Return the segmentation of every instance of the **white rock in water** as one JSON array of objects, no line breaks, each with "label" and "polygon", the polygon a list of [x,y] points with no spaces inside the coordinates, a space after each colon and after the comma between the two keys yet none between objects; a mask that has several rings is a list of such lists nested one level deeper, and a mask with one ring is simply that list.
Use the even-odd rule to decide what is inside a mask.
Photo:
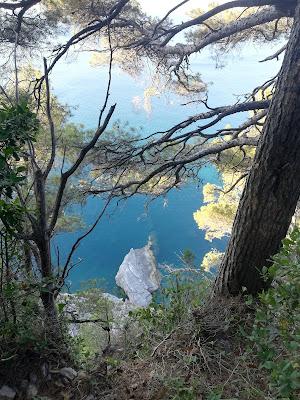
[{"label": "white rock in water", "polygon": [[142,307],[146,307],[151,303],[152,297],[152,293],[158,289],[160,285],[160,275],[157,269],[157,263],[150,244],[147,244],[146,246],[140,249],[131,249],[129,253],[125,257],[120,267],[115,279],[116,280],[116,284],[124,290],[132,304]]}]

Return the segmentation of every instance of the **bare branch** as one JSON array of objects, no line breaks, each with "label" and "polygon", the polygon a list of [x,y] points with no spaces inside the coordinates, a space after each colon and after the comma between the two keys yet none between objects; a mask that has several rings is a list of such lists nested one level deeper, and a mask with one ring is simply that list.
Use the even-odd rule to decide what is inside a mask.
[{"label": "bare branch", "polygon": [[[167,12],[167,13],[157,24],[154,28],[153,32],[152,37],[154,37],[158,29],[163,23],[172,13],[183,5],[187,3],[190,0],[185,0],[175,6]],[[166,33],[165,30],[164,33]]]},{"label": "bare branch", "polygon": [[193,45],[187,45],[177,44],[173,46],[167,46],[162,49],[163,54],[176,55],[183,57],[188,56],[194,53],[198,52],[207,46],[214,43],[231,36],[235,34],[254,27],[263,24],[273,21],[284,16],[283,12],[274,8],[269,8],[269,9],[258,12],[248,17],[246,17],[228,24],[216,32],[212,32],[197,43]]},{"label": "bare branch", "polygon": [[82,240],[88,236],[95,228],[104,214],[111,200],[111,197],[109,197],[100,213],[92,225],[84,234],[77,238],[77,239],[73,245],[70,252],[69,253],[59,280],[61,285],[59,290],[61,289],[64,284],[65,279],[68,269],[68,267],[71,261],[73,255],[76,250],[79,246]]},{"label": "bare branch", "polygon": [[67,182],[70,176],[74,174],[84,159],[91,149],[93,149],[99,138],[104,132],[108,125],[115,109],[116,104],[111,106],[102,126],[98,127],[93,137],[89,143],[82,149],[76,161],[67,171],[62,174],[61,179],[60,185],[58,190],[54,207],[52,219],[49,228],[49,232],[53,232],[53,230],[56,224],[60,209],[62,199]]},{"label": "bare branch", "polygon": [[[54,58],[52,62],[48,68],[48,73],[53,69],[55,65],[62,57],[66,53],[70,47],[76,44],[99,31],[104,27],[109,26],[112,21],[121,11],[124,7],[130,0],[121,0],[115,5],[114,5],[108,13],[108,15],[103,21],[97,22],[82,29],[70,38],[65,45],[58,50],[58,54]],[[39,81],[37,85],[37,89],[39,89],[45,77],[42,77]]]},{"label": "bare branch", "polygon": [[[104,320],[100,318],[98,319],[75,319],[77,318],[67,321],[67,322],[72,324],[76,324],[93,323],[100,323],[107,324],[107,321]],[[103,330],[107,331],[110,328],[107,326],[101,326]]]},{"label": "bare branch", "polygon": [[13,54],[14,52],[14,65],[15,83],[15,97],[16,103],[19,103],[19,86],[18,69],[17,54],[19,37],[19,33],[16,29],[15,34],[15,40]]},{"label": "bare branch", "polygon": [[56,139],[54,123],[52,118],[51,111],[51,107],[50,100],[51,102],[50,88],[48,76],[47,63],[46,58],[44,58],[45,83],[46,87],[46,112],[50,131],[51,141],[51,154],[50,159],[44,172],[44,178],[45,180],[48,176],[48,175],[51,170],[54,163],[56,152]]},{"label": "bare branch", "polygon": [[128,189],[135,186],[134,193],[137,193],[139,189],[153,178],[163,173],[170,172],[178,167],[182,167],[200,160],[205,157],[221,153],[225,150],[246,145],[251,146],[256,146],[258,142],[258,138],[253,138],[241,137],[228,141],[224,141],[224,142],[209,146],[199,151],[194,153],[189,157],[167,161],[155,169],[144,178],[140,180],[133,180],[128,182],[124,184],[117,185],[113,188],[96,190],[98,189],[89,190],[89,193],[96,194],[104,193],[110,191],[117,192],[119,191],[123,193],[125,189]]},{"label": "bare branch", "polygon": [[16,2],[12,3],[0,2],[0,8],[6,9],[9,10],[15,10],[21,8],[29,8],[36,4],[37,4],[42,0],[22,0],[24,1]]},{"label": "bare branch", "polygon": [[287,46],[288,45],[285,45],[283,46],[277,51],[272,55],[262,60],[260,60],[261,63],[264,62],[272,60],[276,58],[278,61],[279,56],[286,50]]},{"label": "bare branch", "polygon": [[275,2],[271,0],[237,0],[235,1],[230,1],[220,5],[194,19],[188,21],[172,28],[166,32],[168,34],[166,38],[161,45],[164,46],[177,34],[182,31],[193,26],[201,24],[206,21],[210,18],[220,13],[233,8],[242,7],[255,7],[260,6],[271,5]]},{"label": "bare branch", "polygon": [[[184,134],[185,136],[200,132],[214,125],[219,122],[224,118],[230,115],[236,114],[236,113],[263,109],[267,109],[271,103],[268,99],[263,101],[255,101],[251,102],[241,103],[231,106],[226,106],[215,108],[210,111],[193,116],[186,120],[176,125],[167,131],[158,133],[165,133],[155,144],[163,142],[170,138],[173,134],[179,130],[183,129],[196,122],[200,120],[209,119],[217,116],[213,121],[207,124],[200,127],[196,130]],[[212,137],[218,136],[215,133]],[[208,137],[210,135],[205,135]]]},{"label": "bare branch", "polygon": [[98,128],[101,124],[102,117],[107,105],[108,99],[110,94],[110,90],[112,78],[112,70],[113,56],[113,52],[111,40],[110,29],[108,25],[108,35],[110,54],[109,66],[108,75],[108,80],[106,94],[105,100],[99,116],[98,124]]},{"label": "bare branch", "polygon": [[234,182],[230,188],[225,191],[221,189],[217,189],[217,188],[215,189],[221,192],[226,195],[227,194],[229,194],[242,180],[248,176],[248,172],[243,174]]}]

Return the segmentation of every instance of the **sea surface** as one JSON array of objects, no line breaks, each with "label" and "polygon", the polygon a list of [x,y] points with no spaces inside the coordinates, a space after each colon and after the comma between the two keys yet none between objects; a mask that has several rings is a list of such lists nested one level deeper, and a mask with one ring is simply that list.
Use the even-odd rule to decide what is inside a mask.
[{"label": "sea surface", "polygon": [[[196,265],[200,265],[204,255],[213,248],[223,251],[226,245],[226,239],[209,242],[204,239],[205,232],[199,230],[193,218],[193,212],[200,208],[203,202],[202,189],[205,182],[218,183],[219,178],[215,169],[211,166],[207,166],[202,169],[198,182],[189,184],[179,189],[173,189],[165,199],[160,198],[148,204],[146,197],[140,195],[120,203],[118,207],[111,207],[91,234],[84,240],[76,251],[73,259],[74,267],[70,272],[67,283],[71,292],[78,290],[91,280],[98,280],[106,290],[112,291],[115,287],[114,277],[122,261],[131,248],[138,248],[144,246],[150,237],[153,242],[158,262],[179,266],[181,253],[188,248],[196,257]],[[152,99],[150,108],[149,101],[144,108],[144,92],[150,83],[148,71],[140,77],[134,78],[117,68],[113,70],[112,87],[110,93],[109,104],[118,103],[113,121],[119,120],[133,127],[142,127],[144,135],[166,129],[195,113],[203,111],[201,105],[182,106],[186,99],[167,93],[162,93]],[[216,68],[216,62],[207,51],[192,60],[193,69],[201,73],[204,82],[208,84],[209,103],[212,107],[234,103],[240,96],[274,76],[281,64],[277,60],[263,64],[258,62],[275,49],[268,46],[249,46],[223,59],[224,64],[223,68]],[[83,124],[88,128],[95,128],[105,94],[107,82],[107,70],[106,66],[96,67],[90,64],[90,54],[83,53],[76,57],[68,58],[58,64],[51,77],[51,82],[55,93],[61,102],[66,103],[72,107],[72,122]],[[94,197],[89,199],[84,207],[76,205],[70,210],[81,215],[87,227],[91,225],[103,205],[102,200]],[[60,260],[63,261],[76,239],[84,230],[78,232],[58,234],[54,245],[59,247]],[[232,125],[242,122],[247,117],[245,113],[225,119],[219,126]],[[53,248],[54,255],[57,249]]]}]

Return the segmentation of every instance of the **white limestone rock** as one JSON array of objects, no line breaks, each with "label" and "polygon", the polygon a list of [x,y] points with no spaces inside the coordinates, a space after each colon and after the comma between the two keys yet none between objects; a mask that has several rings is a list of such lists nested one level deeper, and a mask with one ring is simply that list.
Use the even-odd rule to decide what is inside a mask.
[{"label": "white limestone rock", "polygon": [[111,294],[107,293],[103,293],[102,295],[104,299],[106,299],[111,305],[112,322],[111,325],[111,335],[116,338],[118,337],[126,325],[129,317],[129,313],[137,308],[137,306],[129,301],[121,299]]},{"label": "white limestone rock", "polygon": [[[76,294],[64,293],[60,293],[58,297],[58,304],[64,305],[63,310],[66,316],[71,317],[68,319],[89,319],[91,313],[81,312],[82,305],[88,300],[84,297]],[[69,334],[73,337],[78,336],[80,328],[79,324],[73,323],[75,324],[69,323]]]},{"label": "white limestone rock", "polygon": [[[110,326],[112,339],[117,338],[127,322],[130,311],[134,310],[138,307],[127,300],[124,300],[109,293],[101,293],[99,290],[99,300],[102,299],[107,302],[107,306],[110,311],[112,319]],[[64,312],[69,317],[68,319],[72,320],[72,318],[84,320],[95,319],[94,313],[91,306],[90,307],[88,297],[64,293],[59,295],[58,302],[64,305]],[[70,323],[69,326],[69,334],[73,337],[79,336],[80,330],[80,324]],[[99,329],[99,325],[95,325],[95,329]]]},{"label": "white limestone rock", "polygon": [[160,285],[160,275],[157,269],[157,264],[150,242],[146,246],[140,249],[131,249],[129,253],[125,257],[120,267],[115,279],[116,280],[116,284],[124,290],[129,299],[130,303],[140,307],[146,307],[151,303],[152,297],[152,293],[158,289]]}]

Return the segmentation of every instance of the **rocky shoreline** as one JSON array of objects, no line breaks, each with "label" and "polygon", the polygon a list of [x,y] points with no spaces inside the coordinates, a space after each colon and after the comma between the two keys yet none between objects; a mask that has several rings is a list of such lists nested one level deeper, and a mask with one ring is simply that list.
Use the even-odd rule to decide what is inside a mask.
[{"label": "rocky shoreline", "polygon": [[[75,294],[65,293],[60,294],[57,300],[58,308],[68,320],[69,334],[75,338],[81,335],[81,329],[82,325],[89,326],[98,334],[109,335],[109,347],[116,346],[129,318],[130,312],[142,307],[146,307],[152,302],[152,293],[159,288],[161,279],[153,250],[150,242],[141,249],[131,249],[124,259],[115,278],[118,286],[123,289],[128,299],[120,298],[109,293],[104,293],[97,291],[92,294],[96,298],[91,299],[88,293]],[[75,370],[68,365],[56,370],[51,368],[49,362],[43,361],[40,366],[31,372],[28,379],[23,379],[21,387],[12,387],[5,384],[0,387],[0,400],[12,400],[21,397],[25,399],[36,398],[45,384],[59,388],[69,387],[71,385],[76,385],[86,378],[82,376],[84,372]],[[103,312],[98,314],[93,306],[103,304]],[[95,400],[94,395],[89,395],[86,399]],[[51,399],[43,395],[42,399]]]},{"label": "rocky shoreline", "polygon": [[[125,300],[109,293],[101,293],[101,297],[110,309],[113,321],[111,331],[113,333],[123,327],[125,323],[130,311],[142,307],[148,307],[152,300],[152,293],[159,289],[161,280],[156,259],[152,247],[150,240],[145,247],[138,249],[131,248],[129,252],[125,257],[121,265],[115,278],[117,285],[123,290],[127,297]],[[78,321],[88,320],[93,321],[92,313],[88,308],[88,298],[83,294],[74,294],[64,293],[59,295],[59,303],[63,305],[64,312],[70,316],[74,323],[70,323],[69,333],[74,337],[79,333]]]}]

